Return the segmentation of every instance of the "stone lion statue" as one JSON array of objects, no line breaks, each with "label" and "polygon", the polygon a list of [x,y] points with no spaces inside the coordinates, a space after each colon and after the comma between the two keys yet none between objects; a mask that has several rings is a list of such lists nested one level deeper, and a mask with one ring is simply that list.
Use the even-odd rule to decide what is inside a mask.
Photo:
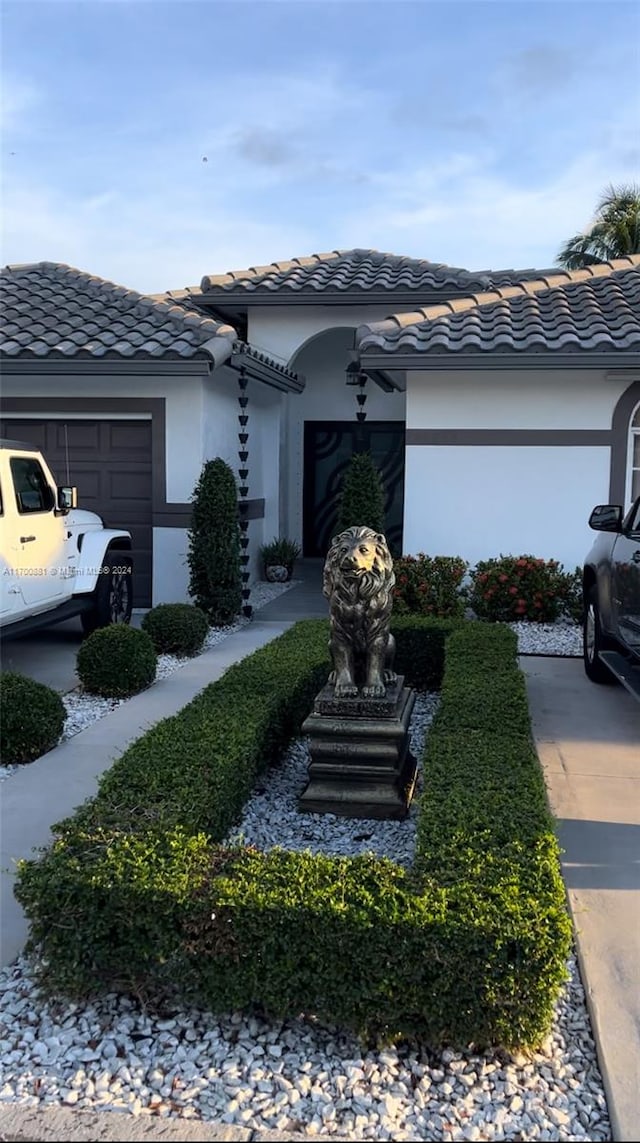
[{"label": "stone lion statue", "polygon": [[347,529],[333,538],[324,566],[323,593],[329,602],[331,631],[330,646],[334,668],[329,677],[329,682],[335,684],[335,697],[355,697],[360,693],[367,698],[385,697],[387,684],[394,682],[397,677],[392,669],[395,642],[389,630],[395,579],[392,560],[385,536],[363,525]]}]

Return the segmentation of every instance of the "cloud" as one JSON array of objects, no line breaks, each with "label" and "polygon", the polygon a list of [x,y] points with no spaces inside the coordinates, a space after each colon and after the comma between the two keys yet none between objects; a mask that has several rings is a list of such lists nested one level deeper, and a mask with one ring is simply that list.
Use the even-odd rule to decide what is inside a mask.
[{"label": "cloud", "polygon": [[298,153],[296,147],[292,145],[289,132],[284,132],[268,127],[248,127],[237,131],[233,146],[240,157],[252,163],[262,166],[279,168],[290,165],[297,157]]},{"label": "cloud", "polygon": [[553,266],[561,243],[588,224],[601,191],[610,182],[629,182],[628,169],[612,166],[600,153],[586,153],[551,178],[520,184],[515,176],[497,173],[490,162],[463,155],[457,157],[458,177],[454,177],[456,163],[441,165],[440,170],[419,169],[398,171],[395,187],[389,178],[379,202],[366,210],[343,216],[336,234],[335,245],[343,247],[349,234],[348,245],[371,245],[381,249],[412,252],[416,256],[473,269]]},{"label": "cloud", "polygon": [[199,284],[203,275],[293,256],[313,248],[313,228],[307,229],[285,218],[275,221],[232,207],[210,209],[206,197],[202,199],[184,190],[179,211],[173,213],[163,191],[133,200],[112,191],[74,201],[45,189],[35,190],[22,186],[5,195],[3,205],[4,238],[1,261],[26,263],[44,260],[65,263],[148,294]]},{"label": "cloud", "polygon": [[516,53],[507,59],[498,70],[499,77],[511,90],[515,89],[527,96],[540,96],[564,87],[573,76],[576,69],[576,62],[572,52],[552,44],[541,43],[530,47]]}]

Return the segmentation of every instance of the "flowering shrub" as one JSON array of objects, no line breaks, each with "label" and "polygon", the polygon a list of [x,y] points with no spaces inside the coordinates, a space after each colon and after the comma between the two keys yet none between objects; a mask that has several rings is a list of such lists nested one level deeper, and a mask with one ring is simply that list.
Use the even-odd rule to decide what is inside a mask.
[{"label": "flowering shrub", "polygon": [[469,596],[469,604],[478,617],[494,621],[508,621],[523,620],[553,623],[562,613],[577,619],[579,615],[581,589],[578,585],[579,569],[567,574],[558,561],[541,559],[531,555],[511,556],[502,555],[497,558],[479,562],[473,572],[473,581]]},{"label": "flowering shrub", "polygon": [[411,614],[442,618],[463,616],[465,597],[461,584],[469,565],[460,557],[430,556],[420,553],[416,556],[405,556],[394,560],[394,570],[396,581],[394,592],[394,614],[399,615]]}]

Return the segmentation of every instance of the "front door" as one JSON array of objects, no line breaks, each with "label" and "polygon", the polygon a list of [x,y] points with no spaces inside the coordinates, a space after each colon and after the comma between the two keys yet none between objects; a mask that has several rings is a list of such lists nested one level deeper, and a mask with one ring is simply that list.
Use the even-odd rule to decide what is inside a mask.
[{"label": "front door", "polygon": [[404,485],[405,426],[403,421],[381,422],[366,422],[362,425],[357,422],[305,421],[304,451],[303,524],[303,556],[308,557],[325,557],[336,528],[339,498],[345,469],[353,453],[357,451],[369,451],[381,474],[386,496],[386,536],[393,555],[400,555],[402,548]]}]

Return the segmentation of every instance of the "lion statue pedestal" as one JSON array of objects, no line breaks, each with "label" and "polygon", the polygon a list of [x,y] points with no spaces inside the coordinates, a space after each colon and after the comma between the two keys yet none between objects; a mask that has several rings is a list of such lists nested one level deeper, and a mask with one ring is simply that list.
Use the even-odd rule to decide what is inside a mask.
[{"label": "lion statue pedestal", "polygon": [[310,738],[309,782],[299,800],[300,811],[325,812],[356,818],[404,818],[415,788],[416,762],[409,750],[409,724],[416,696],[393,671],[395,644],[389,630],[395,580],[390,553],[384,536],[365,527],[350,528],[333,539],[324,568],[323,591],[330,604],[332,670],[327,683],[316,697],[313,710],[301,728]]}]

